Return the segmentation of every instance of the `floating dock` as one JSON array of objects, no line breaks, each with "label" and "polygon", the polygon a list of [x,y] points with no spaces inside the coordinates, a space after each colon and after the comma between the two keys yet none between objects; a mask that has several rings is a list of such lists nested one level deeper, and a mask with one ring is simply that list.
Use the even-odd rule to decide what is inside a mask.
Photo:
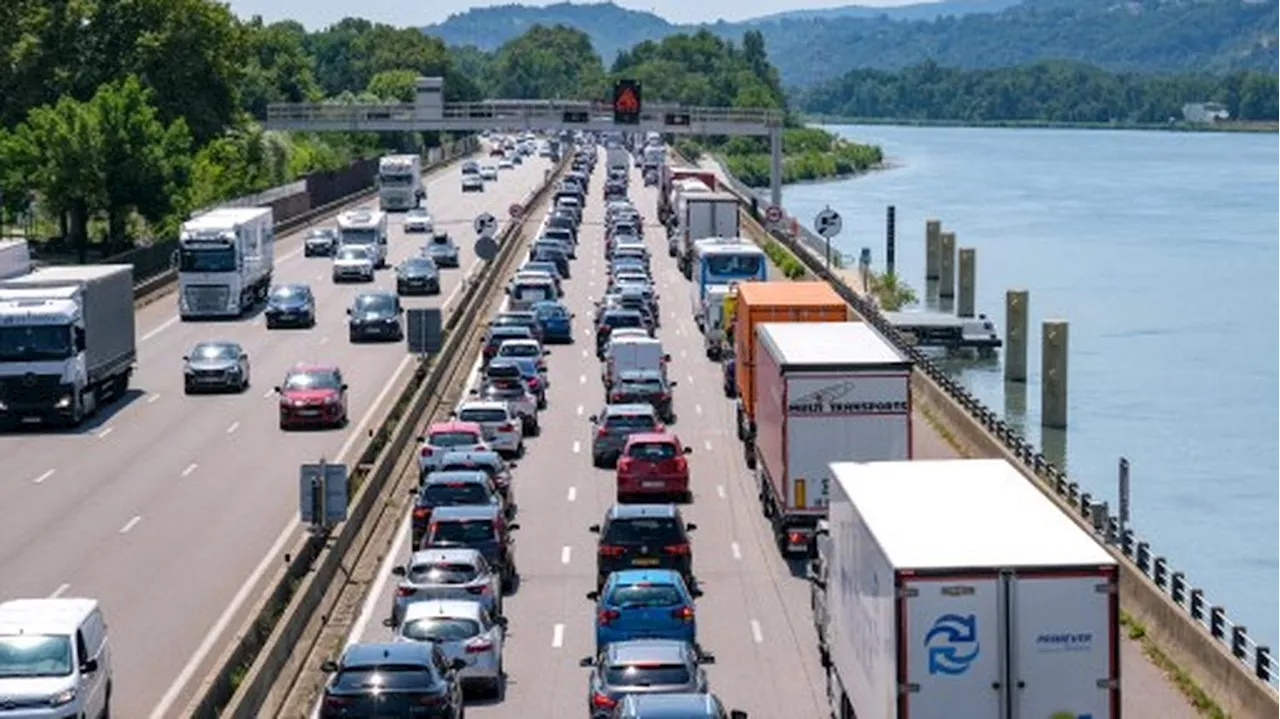
[{"label": "floating dock", "polygon": [[940,312],[885,312],[884,317],[919,347],[938,347],[953,350],[973,349],[983,352],[990,352],[1001,347],[1003,343],[995,324],[984,315],[980,315],[976,318],[962,318]]}]

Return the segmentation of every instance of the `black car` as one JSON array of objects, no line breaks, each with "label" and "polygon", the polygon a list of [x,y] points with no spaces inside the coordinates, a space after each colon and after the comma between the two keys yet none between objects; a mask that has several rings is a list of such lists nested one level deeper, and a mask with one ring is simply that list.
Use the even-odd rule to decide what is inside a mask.
[{"label": "black car", "polygon": [[404,339],[404,330],[402,322],[403,309],[396,294],[384,291],[358,293],[347,312],[348,316],[349,340],[353,342],[374,339],[397,341]]},{"label": "black car", "polygon": [[669,424],[675,421],[673,405],[673,389],[678,383],[667,379],[661,370],[625,370],[618,375],[609,391],[608,402],[612,404],[650,404],[663,422]]},{"label": "black car", "polygon": [[407,259],[398,266],[396,272],[396,283],[397,293],[401,295],[420,294],[435,295],[441,292],[439,270],[435,262],[430,257],[420,256]]},{"label": "black car", "polygon": [[438,645],[430,642],[357,643],[348,647],[337,661],[325,661],[320,668],[330,675],[319,710],[319,719],[349,719],[353,717],[410,716],[425,719],[461,719],[464,711],[462,684],[458,673],[467,666],[464,659],[449,660]]},{"label": "black car", "polygon": [[269,292],[264,313],[266,329],[274,329],[280,327],[300,327],[308,328],[316,326],[316,310],[315,297],[309,286],[302,284],[287,284],[273,287]]},{"label": "black car", "polygon": [[434,510],[427,532],[421,540],[419,548],[467,547],[479,551],[490,565],[496,568],[501,576],[504,593],[513,590],[517,576],[511,532],[519,528],[519,524],[506,521],[502,507],[495,505],[440,506]]},{"label": "black car", "polygon": [[303,242],[304,257],[321,256],[331,256],[337,247],[339,238],[337,230],[333,228],[313,228],[306,233]]},{"label": "black car", "polygon": [[513,517],[513,510],[507,505],[492,477],[481,468],[457,470],[436,470],[426,475],[419,487],[409,491],[414,498],[411,523],[411,539],[414,546],[418,546],[427,532],[434,510],[441,507],[449,506],[497,504],[504,507],[504,516]]},{"label": "black car", "polygon": [[689,533],[697,529],[695,524],[685,522],[679,508],[672,504],[615,504],[607,511],[602,525],[592,525],[588,530],[599,535],[597,557],[597,590],[601,589],[610,573],[627,569],[666,569],[679,572],[691,590],[696,586],[692,571],[692,552]]},{"label": "black car", "polygon": [[736,378],[736,359],[731,353],[722,360],[722,386],[725,396],[732,399],[737,397]]},{"label": "black car", "polygon": [[597,327],[596,338],[596,350],[598,358],[602,358],[604,349],[607,345],[613,329],[624,328],[640,328],[649,329],[642,314],[634,310],[608,309],[600,315]]},{"label": "black car", "polygon": [[560,276],[564,278],[570,277],[570,260],[566,253],[557,248],[545,244],[535,247],[532,253],[531,261],[540,262],[550,262],[554,263]]}]

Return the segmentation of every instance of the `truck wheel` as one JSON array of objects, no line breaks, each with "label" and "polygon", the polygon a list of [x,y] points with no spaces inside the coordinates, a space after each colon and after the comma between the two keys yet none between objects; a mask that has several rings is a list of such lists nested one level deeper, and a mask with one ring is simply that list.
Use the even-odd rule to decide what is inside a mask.
[{"label": "truck wheel", "polygon": [[755,469],[756,465],[756,458],[753,444],[748,443],[744,445],[744,460],[748,469]]}]

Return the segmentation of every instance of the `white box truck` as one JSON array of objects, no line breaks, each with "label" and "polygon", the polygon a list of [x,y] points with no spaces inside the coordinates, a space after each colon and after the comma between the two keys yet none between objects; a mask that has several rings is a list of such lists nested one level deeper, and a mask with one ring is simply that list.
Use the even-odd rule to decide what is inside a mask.
[{"label": "white box truck", "polygon": [[378,195],[380,206],[383,211],[406,211],[419,206],[422,200],[426,198],[426,187],[422,180],[422,172],[421,157],[416,154],[387,155],[379,159],[378,178]]},{"label": "white box truck", "polygon": [[0,280],[23,275],[31,272],[32,264],[29,246],[25,238],[16,240],[0,240]]},{"label": "white box truck", "polygon": [[828,499],[827,468],[830,462],[903,460],[912,458],[910,380],[913,364],[868,324],[857,322],[766,322],[756,325],[756,368],[753,376],[756,432],[746,450],[756,458],[756,483],[780,549],[786,555],[810,555],[817,523],[826,516]]},{"label": "white box truck", "polygon": [[1004,459],[963,459],[904,462],[834,463],[829,467],[831,498],[828,526],[830,557],[824,584],[829,638],[828,684],[832,715],[838,719],[1082,719],[1119,719],[1120,711],[1118,566],[1108,552]]},{"label": "white box truck", "polygon": [[734,238],[740,236],[739,205],[737,196],[724,192],[690,192],[686,189],[681,194],[677,211],[679,244],[677,257],[680,268],[687,278],[692,277],[694,251],[697,241],[709,238]]},{"label": "white box truck", "polygon": [[32,421],[76,426],[106,402],[125,394],[136,358],[132,265],[47,266],[23,276],[0,281],[0,416],[10,423]]},{"label": "white box truck", "polygon": [[611,146],[606,151],[606,169],[628,171],[630,165],[629,161],[630,153],[624,148],[620,146]]},{"label": "white box truck", "polygon": [[217,208],[192,218],[181,226],[178,251],[179,313],[182,319],[225,317],[237,317],[265,299],[271,284],[274,260],[274,216],[271,207]]}]

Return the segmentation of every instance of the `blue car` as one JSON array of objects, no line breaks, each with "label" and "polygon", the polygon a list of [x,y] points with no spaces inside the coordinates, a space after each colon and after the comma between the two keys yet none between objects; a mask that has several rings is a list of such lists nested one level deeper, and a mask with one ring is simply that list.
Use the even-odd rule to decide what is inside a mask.
[{"label": "blue car", "polygon": [[658,569],[616,571],[610,574],[601,591],[588,593],[587,598],[596,602],[596,647],[599,652],[613,642],[641,639],[672,639],[688,642],[696,647],[696,613],[694,599],[702,594],[698,589],[690,590],[678,572]]},{"label": "blue car", "polygon": [[573,323],[574,313],[568,311],[562,303],[557,301],[542,301],[534,304],[532,309],[535,314],[536,319],[542,330],[542,337],[544,342],[573,343]]}]

